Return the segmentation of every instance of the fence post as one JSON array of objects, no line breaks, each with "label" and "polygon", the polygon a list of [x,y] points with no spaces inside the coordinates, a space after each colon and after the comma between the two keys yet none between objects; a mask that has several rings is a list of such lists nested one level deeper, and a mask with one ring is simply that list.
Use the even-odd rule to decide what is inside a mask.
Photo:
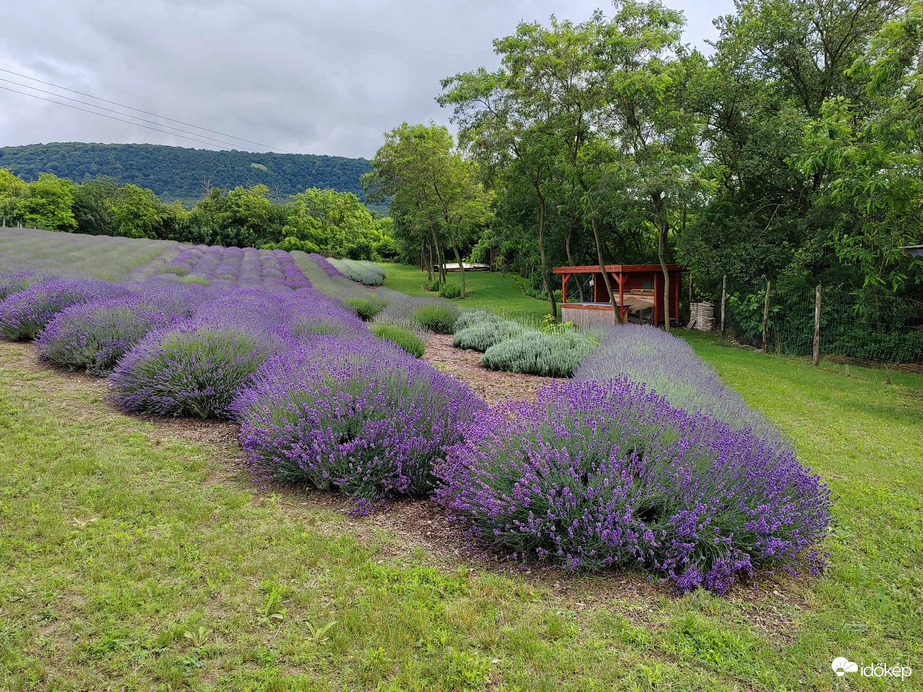
[{"label": "fence post", "polygon": [[771,282],[767,279],[764,306],[762,326],[762,349],[765,354],[767,351],[767,328],[769,308],[769,302]]},{"label": "fence post", "polygon": [[815,313],[814,320],[814,334],[813,339],[812,362],[815,368],[819,366],[820,354],[820,326],[821,304],[821,285],[819,284],[816,288]]},{"label": "fence post", "polygon": [[722,288],[720,308],[720,331],[723,337],[725,333],[725,319],[726,297],[726,274],[724,274],[722,280]]}]

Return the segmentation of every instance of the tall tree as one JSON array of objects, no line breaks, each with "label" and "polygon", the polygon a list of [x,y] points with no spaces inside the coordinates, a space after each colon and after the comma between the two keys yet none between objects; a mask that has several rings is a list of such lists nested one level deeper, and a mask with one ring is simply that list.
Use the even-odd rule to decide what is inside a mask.
[{"label": "tall tree", "polygon": [[[461,277],[461,298],[466,295],[463,248],[470,244],[472,231],[489,219],[492,196],[478,180],[475,164],[454,150],[452,137],[447,128],[435,125],[409,125],[405,123],[385,135],[385,142],[372,160],[373,171],[364,180],[372,198],[387,196],[391,198],[396,228],[406,224],[408,232],[405,237],[420,238],[420,228],[428,228],[438,255],[445,241],[452,246]],[[440,267],[445,264],[440,257]]]}]

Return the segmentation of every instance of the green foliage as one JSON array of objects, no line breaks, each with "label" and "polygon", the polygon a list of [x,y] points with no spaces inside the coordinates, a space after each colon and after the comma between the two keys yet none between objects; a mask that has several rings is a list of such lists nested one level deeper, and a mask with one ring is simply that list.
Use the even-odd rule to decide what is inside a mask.
[{"label": "green foliage", "polygon": [[500,342],[486,350],[480,362],[488,369],[553,377],[570,377],[585,357],[592,352],[596,344],[578,332],[568,332],[549,334],[538,332],[527,332],[517,337]]},{"label": "green foliage", "polygon": [[276,201],[281,201],[309,187],[334,189],[361,196],[363,192],[359,177],[370,169],[369,163],[364,159],[296,154],[257,153],[241,151],[216,151],[147,144],[113,144],[51,143],[45,144],[0,148],[0,168],[7,168],[26,180],[36,180],[41,172],[51,171],[79,183],[101,175],[109,176],[120,185],[130,184],[151,189],[161,199],[191,202],[202,197],[203,182],[226,191],[239,186],[246,188],[262,184],[273,190]]},{"label": "green foliage", "polygon": [[423,328],[429,331],[440,334],[452,334],[454,330],[454,326],[459,314],[457,310],[449,306],[430,304],[420,306],[414,310],[412,316]]},{"label": "green foliage", "polygon": [[29,185],[27,195],[20,201],[18,209],[24,225],[33,228],[73,232],[77,230],[77,223],[73,212],[75,185],[71,182],[49,173],[42,173],[36,182]]},{"label": "green foliage", "polygon": [[374,294],[369,296],[357,297],[350,297],[345,299],[346,303],[355,310],[359,317],[364,321],[370,321],[387,305],[387,301]]},{"label": "green foliage", "polygon": [[447,299],[454,299],[462,297],[461,294],[461,286],[458,284],[447,282],[441,285],[438,290],[440,296]]},{"label": "green foliage", "polygon": [[390,341],[396,344],[405,351],[418,358],[423,356],[425,349],[425,341],[417,334],[411,330],[396,324],[385,322],[374,322],[369,328],[371,332],[381,339]]}]

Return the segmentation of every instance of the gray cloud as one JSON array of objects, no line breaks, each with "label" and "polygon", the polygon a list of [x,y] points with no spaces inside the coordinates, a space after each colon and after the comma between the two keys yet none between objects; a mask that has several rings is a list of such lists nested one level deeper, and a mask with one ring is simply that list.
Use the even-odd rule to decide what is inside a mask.
[{"label": "gray cloud", "polygon": [[[167,116],[294,152],[369,157],[377,149],[383,132],[403,121],[448,123],[449,114],[434,102],[441,78],[482,65],[494,66],[491,39],[512,33],[519,21],[545,20],[551,14],[576,20],[587,19],[595,8],[609,6],[599,0],[510,0],[400,0],[392,1],[276,0],[260,3],[231,0],[67,0],[13,2],[2,9],[3,31],[0,37],[0,67]],[[101,118],[0,90],[0,146],[56,141],[143,142],[203,147],[200,143]],[[710,20],[733,9],[731,0],[704,3],[689,0],[667,3],[687,13],[687,41],[700,46],[717,35]],[[2,81],[0,86],[26,91]],[[0,77],[24,81],[0,72]]]}]

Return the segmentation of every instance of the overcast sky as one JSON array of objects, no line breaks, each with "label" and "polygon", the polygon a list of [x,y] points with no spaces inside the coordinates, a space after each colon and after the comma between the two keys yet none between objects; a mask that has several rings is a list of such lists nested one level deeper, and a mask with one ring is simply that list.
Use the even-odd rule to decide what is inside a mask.
[{"label": "overcast sky", "polygon": [[[449,113],[434,102],[441,78],[482,66],[496,66],[491,39],[511,34],[519,21],[545,20],[553,13],[562,18],[585,20],[595,8],[612,9],[606,0],[361,0],[351,1],[321,0],[126,0],[5,0],[0,11],[0,67],[100,97],[291,152],[371,157],[380,143],[382,133],[403,121],[448,123]],[[0,89],[0,146],[57,141],[145,142],[202,148],[208,145],[87,114]],[[668,0],[668,4],[684,11],[688,23],[685,41],[704,48],[704,40],[717,36],[711,19],[734,9],[732,0]],[[51,97],[2,80],[0,87]],[[235,141],[239,149],[264,150],[267,148]],[[26,84],[23,79],[1,71],[0,78]],[[88,100],[73,93],[57,92],[72,98]],[[48,92],[54,87],[32,83]],[[210,148],[232,148],[216,142]]]}]

